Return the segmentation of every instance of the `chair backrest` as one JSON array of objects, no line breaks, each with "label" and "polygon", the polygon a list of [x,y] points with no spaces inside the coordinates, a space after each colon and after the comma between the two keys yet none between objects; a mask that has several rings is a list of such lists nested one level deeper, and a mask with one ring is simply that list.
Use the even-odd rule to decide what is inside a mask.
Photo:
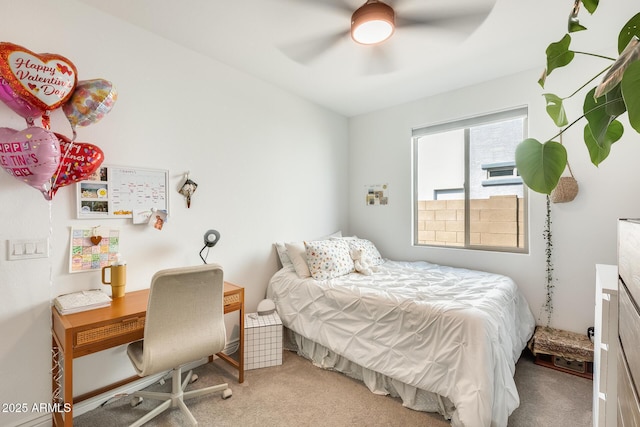
[{"label": "chair backrest", "polygon": [[224,288],[223,271],[219,265],[210,264],[200,266],[169,269],[157,272],[152,279],[144,330],[143,361],[144,368],[141,375],[149,375],[176,367],[218,353],[224,349],[226,342],[223,299]]}]

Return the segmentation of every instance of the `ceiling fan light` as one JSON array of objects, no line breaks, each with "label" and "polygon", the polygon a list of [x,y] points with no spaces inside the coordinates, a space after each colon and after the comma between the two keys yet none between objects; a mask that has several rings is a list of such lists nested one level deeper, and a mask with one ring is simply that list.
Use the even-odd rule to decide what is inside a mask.
[{"label": "ceiling fan light", "polygon": [[387,39],[393,34],[395,25],[395,15],[393,9],[389,6],[383,3],[373,0],[369,0],[368,2],[353,13],[351,23],[351,35],[354,41],[363,44],[374,44],[379,43]]}]

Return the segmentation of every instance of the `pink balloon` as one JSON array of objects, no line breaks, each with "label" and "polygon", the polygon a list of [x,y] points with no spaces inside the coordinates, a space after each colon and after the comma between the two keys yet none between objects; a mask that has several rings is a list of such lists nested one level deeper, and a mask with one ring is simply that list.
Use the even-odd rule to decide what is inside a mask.
[{"label": "pink balloon", "polygon": [[0,77],[0,100],[15,112],[27,120],[28,124],[32,124],[34,119],[35,119],[43,115],[43,111],[38,109],[17,95],[4,78]]},{"label": "pink balloon", "polygon": [[31,127],[21,131],[8,128],[0,128],[0,166],[12,176],[41,191],[46,199],[50,200],[51,177],[57,169],[60,162],[60,147],[58,139],[54,133],[39,127]]}]

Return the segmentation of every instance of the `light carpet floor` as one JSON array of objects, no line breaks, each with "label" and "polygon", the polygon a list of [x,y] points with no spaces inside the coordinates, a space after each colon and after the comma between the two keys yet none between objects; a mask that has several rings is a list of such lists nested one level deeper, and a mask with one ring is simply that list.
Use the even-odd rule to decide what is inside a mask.
[{"label": "light carpet floor", "polygon": [[[219,394],[188,400],[187,404],[201,426],[283,427],[348,426],[406,426],[445,427],[450,425],[442,416],[410,410],[403,407],[399,399],[372,394],[362,383],[339,373],[316,368],[306,359],[285,350],[281,366],[246,371],[244,384],[238,384],[236,371],[220,360],[195,368],[200,380],[187,388],[192,389],[227,382],[233,391],[233,397],[223,401]],[[533,364],[531,355],[524,354],[517,365],[515,378],[522,403],[509,418],[509,427],[543,427],[551,426],[586,427],[592,425],[592,381]],[[103,406],[75,418],[74,427],[127,426],[158,404],[153,401],[145,401],[137,407],[132,408],[127,397],[117,400],[112,400]],[[145,425],[151,427],[178,426],[187,425],[186,420],[179,409],[173,408]],[[170,390],[170,380],[163,385],[153,384],[148,390]]]}]

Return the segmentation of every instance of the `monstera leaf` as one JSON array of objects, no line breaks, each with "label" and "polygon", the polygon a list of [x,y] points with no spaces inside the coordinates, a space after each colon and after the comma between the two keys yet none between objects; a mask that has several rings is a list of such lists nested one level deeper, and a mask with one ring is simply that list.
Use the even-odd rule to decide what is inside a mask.
[{"label": "monstera leaf", "polygon": [[628,116],[631,126],[640,134],[640,60],[630,64],[625,72],[621,84],[622,96],[628,111]]},{"label": "monstera leaf", "polygon": [[569,49],[571,41],[571,36],[567,33],[560,41],[550,44],[546,50],[547,64],[545,71],[539,81],[540,86],[544,87],[547,78],[555,69],[563,67],[571,63],[575,56],[575,53]]},{"label": "monstera leaf", "polygon": [[546,109],[548,114],[552,119],[556,125],[556,126],[561,127],[566,126],[568,122],[565,110],[563,104],[563,99],[558,96],[554,94],[546,93],[548,94],[542,94],[545,98],[547,105]]},{"label": "monstera leaf", "polygon": [[615,120],[609,124],[606,132],[606,136],[601,143],[597,142],[592,133],[589,124],[585,125],[584,132],[584,140],[589,152],[592,163],[597,166],[608,157],[612,144],[621,138],[624,131],[622,124],[618,121]]},{"label": "monstera leaf", "polygon": [[515,156],[518,172],[527,186],[538,193],[549,194],[556,187],[557,183],[567,164],[567,155],[566,150],[562,144],[554,141],[548,141],[542,145],[537,139],[530,138],[523,141],[517,146]]}]

